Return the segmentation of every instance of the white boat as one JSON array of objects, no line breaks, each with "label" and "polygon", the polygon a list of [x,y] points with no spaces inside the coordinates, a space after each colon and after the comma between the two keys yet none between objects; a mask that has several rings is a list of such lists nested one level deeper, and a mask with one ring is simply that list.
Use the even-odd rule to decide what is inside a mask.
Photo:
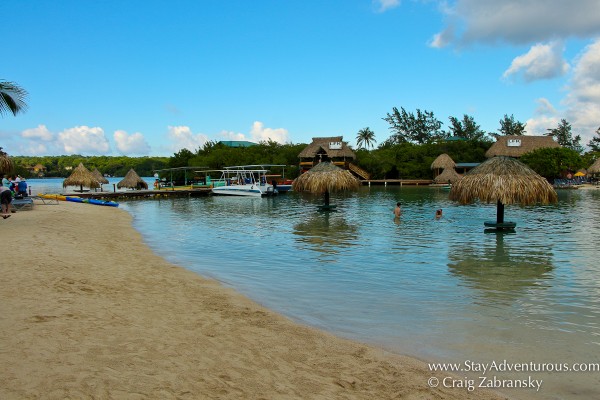
[{"label": "white boat", "polygon": [[213,186],[211,190],[213,194],[220,195],[259,197],[276,195],[278,191],[273,185],[268,183],[266,175],[268,170],[255,166],[234,166],[221,170],[221,179],[212,182]]}]

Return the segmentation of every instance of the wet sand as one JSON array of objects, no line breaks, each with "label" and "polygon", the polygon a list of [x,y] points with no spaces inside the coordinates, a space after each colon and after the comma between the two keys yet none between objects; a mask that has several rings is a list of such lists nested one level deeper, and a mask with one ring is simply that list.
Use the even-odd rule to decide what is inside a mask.
[{"label": "wet sand", "polygon": [[505,397],[479,390],[469,393],[465,389],[429,388],[427,382],[433,375],[442,378],[447,374],[432,374],[422,361],[389,353],[303,326],[260,306],[231,289],[167,262],[148,248],[131,224],[132,217],[122,209],[65,202],[45,206],[37,201],[33,211],[20,211],[0,223],[0,241],[3,245],[0,267],[0,399],[82,399],[366,399],[496,399]]}]

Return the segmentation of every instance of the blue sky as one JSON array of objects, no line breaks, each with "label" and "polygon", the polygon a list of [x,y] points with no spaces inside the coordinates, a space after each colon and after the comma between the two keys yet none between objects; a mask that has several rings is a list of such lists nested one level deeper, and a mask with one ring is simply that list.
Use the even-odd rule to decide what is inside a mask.
[{"label": "blue sky", "polygon": [[433,111],[447,129],[449,116],[472,115],[483,130],[496,132],[505,113],[527,124],[527,134],[542,134],[566,118],[586,144],[600,125],[600,0],[462,0],[446,1],[424,0],[102,0],[22,0],[3,3],[0,30],[3,40],[1,79],[18,83],[29,92],[27,113],[5,116],[0,119],[0,145],[9,155],[171,155],[184,147],[194,151],[208,140],[273,140],[283,143],[309,143],[312,137],[341,135],[352,145],[360,128],[370,127],[379,144],[390,136],[389,126],[382,118],[395,107]]}]

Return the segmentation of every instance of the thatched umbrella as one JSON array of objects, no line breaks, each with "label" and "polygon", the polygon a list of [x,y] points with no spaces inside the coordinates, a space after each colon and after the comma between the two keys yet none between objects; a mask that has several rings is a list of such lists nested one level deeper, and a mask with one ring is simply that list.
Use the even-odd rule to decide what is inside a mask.
[{"label": "thatched umbrella", "polygon": [[443,153],[435,159],[431,165],[431,169],[436,171],[436,176],[439,175],[439,171],[452,168],[452,169],[456,168],[456,164],[455,163],[449,155],[445,153]]},{"label": "thatched umbrella", "polygon": [[449,167],[451,168],[445,168],[442,173],[435,177],[434,180],[435,184],[449,183],[453,184],[462,178],[462,175],[458,174],[453,167]]},{"label": "thatched umbrella", "polygon": [[8,155],[8,154],[3,151],[2,152],[2,147],[0,147],[0,173],[4,174],[5,173],[9,173],[13,168],[13,164],[12,160]]},{"label": "thatched umbrella", "polygon": [[69,186],[80,186],[80,190],[83,191],[83,187],[96,188],[100,187],[100,183],[98,181],[90,171],[81,163],[73,171],[71,175],[63,181],[63,188]]},{"label": "thatched umbrella", "polygon": [[[449,194],[449,199],[465,204],[471,203],[477,199],[486,203],[497,202],[497,219],[496,224],[486,222],[486,226],[493,226],[502,229],[504,222],[504,205],[511,204],[529,205],[537,203],[547,204],[557,202],[557,194],[549,182],[527,166],[514,158],[501,156],[491,158],[471,170],[460,180],[454,184]],[[514,228],[514,224],[508,227]]]},{"label": "thatched umbrella", "polygon": [[109,182],[96,167],[92,172],[92,173],[97,180],[100,184],[108,184]]},{"label": "thatched umbrella", "polygon": [[330,192],[357,189],[360,185],[360,181],[347,170],[342,169],[329,162],[321,162],[294,180],[292,186],[293,190],[298,192],[307,191],[313,193],[323,193],[325,202],[324,210],[335,207],[329,205],[329,196]]},{"label": "thatched umbrella", "polygon": [[588,173],[593,175],[598,174],[600,173],[600,158],[598,158],[587,170]]},{"label": "thatched umbrella", "polygon": [[118,188],[126,187],[124,188],[139,189],[137,190],[144,189],[148,189],[148,184],[141,178],[139,176],[133,169],[130,169],[126,175],[121,181],[116,184]]}]

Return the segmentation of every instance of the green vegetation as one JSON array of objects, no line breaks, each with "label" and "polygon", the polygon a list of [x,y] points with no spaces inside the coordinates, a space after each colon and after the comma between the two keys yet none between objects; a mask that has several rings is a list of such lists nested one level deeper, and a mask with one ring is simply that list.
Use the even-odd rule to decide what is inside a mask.
[{"label": "green vegetation", "polygon": [[22,88],[16,83],[2,80],[0,83],[0,116],[1,116],[9,112],[16,116],[18,112],[23,112],[27,109],[26,99],[28,94],[26,90]]},{"label": "green vegetation", "polygon": [[544,148],[535,150],[525,154],[521,157],[521,161],[526,164],[540,175],[550,180],[558,177],[566,171],[574,172],[589,165],[585,164],[583,159],[577,151],[564,147],[562,148]]},{"label": "green vegetation", "polygon": [[17,156],[11,157],[14,164],[14,174],[18,174],[27,178],[36,177],[41,174],[32,169],[38,165],[42,165],[45,169],[42,173],[44,177],[65,177],[69,176],[73,169],[81,163],[90,171],[96,168],[103,174],[107,174],[111,176],[124,176],[132,168],[141,176],[152,176],[155,169],[165,168],[169,161],[168,157],[135,157],[118,156],[114,157],[108,156],[91,156],[71,155],[69,156]]}]

